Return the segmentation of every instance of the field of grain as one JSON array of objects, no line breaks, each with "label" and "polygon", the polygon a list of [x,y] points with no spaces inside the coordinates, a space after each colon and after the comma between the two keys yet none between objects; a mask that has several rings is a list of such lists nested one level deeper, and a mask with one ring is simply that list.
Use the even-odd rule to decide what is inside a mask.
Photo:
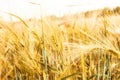
[{"label": "field of grain", "polygon": [[83,13],[71,15],[66,15],[60,18],[53,16],[51,16],[45,17],[39,20],[35,19],[26,20],[22,20],[19,16],[17,16],[10,14],[10,15],[15,17],[20,21],[16,22],[10,22],[0,21],[0,80],[120,80],[120,15],[114,15],[106,16],[102,17],[97,15],[98,12],[94,12],[96,13],[92,13],[92,15]]}]

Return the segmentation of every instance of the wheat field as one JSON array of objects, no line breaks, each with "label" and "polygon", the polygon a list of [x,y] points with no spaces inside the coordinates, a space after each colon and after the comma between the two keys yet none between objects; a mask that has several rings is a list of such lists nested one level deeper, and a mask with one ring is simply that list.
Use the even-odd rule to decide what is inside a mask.
[{"label": "wheat field", "polygon": [[98,11],[94,13],[90,13],[93,15],[91,15],[87,13],[86,14],[82,13],[73,15],[66,15],[60,18],[53,16],[51,16],[45,17],[39,20],[35,19],[25,20],[21,19],[19,16],[12,14],[9,15],[16,17],[19,21],[17,22],[10,22],[0,21],[0,80],[120,80],[120,15],[116,15],[104,16],[105,17],[98,16],[99,11]]}]

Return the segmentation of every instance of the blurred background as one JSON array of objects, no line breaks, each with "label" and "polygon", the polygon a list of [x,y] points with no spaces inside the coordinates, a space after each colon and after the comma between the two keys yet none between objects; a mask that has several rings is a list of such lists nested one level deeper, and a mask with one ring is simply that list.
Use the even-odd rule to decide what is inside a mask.
[{"label": "blurred background", "polygon": [[100,9],[106,7],[112,8],[120,5],[120,1],[118,0],[0,0],[0,18],[1,18],[8,21],[9,19],[10,21],[12,17],[10,17],[4,13],[2,12],[9,12],[19,16],[20,17],[25,19],[29,18],[33,18],[34,17],[39,19],[42,14],[42,16],[51,15],[62,16],[65,14],[70,14],[78,12],[82,12],[90,10]]}]

